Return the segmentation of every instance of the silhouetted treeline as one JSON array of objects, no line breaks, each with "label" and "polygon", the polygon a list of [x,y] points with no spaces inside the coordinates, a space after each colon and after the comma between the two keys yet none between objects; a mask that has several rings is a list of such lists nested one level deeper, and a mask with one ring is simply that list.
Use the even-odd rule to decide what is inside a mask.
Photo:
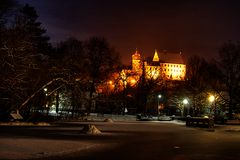
[{"label": "silhouetted treeline", "polygon": [[[69,114],[73,117],[81,115],[81,108],[85,108],[86,113],[91,113],[93,106],[100,106],[94,111],[105,113],[124,113],[125,108],[136,110],[131,113],[139,113],[150,114],[154,113],[153,108],[158,103],[164,104],[165,108],[161,111],[172,115],[171,107],[175,107],[176,110],[184,111],[185,107],[181,101],[186,97],[189,99],[188,109],[191,116],[198,116],[203,115],[208,111],[219,115],[225,112],[231,119],[234,113],[239,113],[240,105],[240,101],[239,97],[240,91],[240,47],[239,43],[229,42],[220,47],[219,52],[219,59],[208,61],[201,57],[197,56],[193,56],[188,59],[187,66],[186,80],[181,82],[177,81],[167,81],[161,78],[155,79],[145,79],[145,69],[143,66],[143,73],[135,87],[125,83],[127,80],[120,76],[114,85],[116,86],[113,92],[108,91],[107,94],[96,94],[97,87],[101,84],[106,83],[111,77],[115,73],[121,74],[121,70],[126,68],[121,65],[118,53],[114,49],[104,37],[92,37],[86,40],[81,41],[73,37],[62,41],[54,47],[49,43],[50,38],[47,34],[46,30],[38,20],[38,15],[34,7],[27,5],[22,6],[13,0],[0,0],[0,83],[0,111],[1,115],[7,115],[11,112],[18,109],[26,117],[31,117],[31,113],[40,111],[50,113],[50,106],[54,106],[55,113]],[[214,105],[207,100],[210,95],[215,95]],[[120,89],[120,80],[124,84],[121,90]],[[129,73],[125,78],[136,75]],[[158,94],[162,94],[162,98],[158,99]]]},{"label": "silhouetted treeline", "polygon": [[[38,20],[38,16],[35,9],[28,5],[20,6],[14,1],[1,1],[1,26],[0,30],[1,36],[0,42],[1,46],[0,53],[1,63],[0,76],[1,82],[0,86],[1,90],[1,97],[0,102],[1,104],[0,113],[9,113],[14,110],[21,109],[22,114],[29,115],[32,110],[39,110],[45,107],[51,97],[42,91],[44,86],[50,91],[54,92],[55,98],[58,99],[59,91],[63,90],[70,93],[71,105],[69,110],[73,110],[78,106],[81,95],[85,90],[90,92],[88,103],[92,103],[93,94],[95,91],[96,84],[106,79],[111,72],[116,68],[119,63],[119,58],[116,52],[109,44],[106,39],[99,37],[92,37],[85,41],[81,41],[74,38],[70,38],[64,41],[59,43],[56,47],[52,47],[47,36],[46,31]],[[56,102],[56,108],[58,108],[59,102]],[[89,111],[91,109],[87,107]]]}]

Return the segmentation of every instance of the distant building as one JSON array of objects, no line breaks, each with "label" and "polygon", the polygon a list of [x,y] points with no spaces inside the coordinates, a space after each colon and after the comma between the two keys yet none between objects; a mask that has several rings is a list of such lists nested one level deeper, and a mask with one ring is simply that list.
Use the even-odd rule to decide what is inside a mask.
[{"label": "distant building", "polygon": [[159,54],[156,49],[152,60],[149,60],[143,61],[139,52],[136,49],[136,51],[132,56],[132,72],[133,72],[139,75],[142,75],[143,71],[143,67],[145,70],[146,78],[149,79],[156,79],[161,77],[161,78],[169,80],[184,80],[186,75],[186,66],[183,61],[181,52],[179,53],[170,53],[164,52]]}]

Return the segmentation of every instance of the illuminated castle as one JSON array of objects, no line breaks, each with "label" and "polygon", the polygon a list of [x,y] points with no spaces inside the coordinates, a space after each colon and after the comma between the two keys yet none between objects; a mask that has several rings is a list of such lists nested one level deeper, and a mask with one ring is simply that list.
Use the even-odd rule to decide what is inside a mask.
[{"label": "illuminated castle", "polygon": [[172,81],[171,80],[183,81],[185,79],[186,73],[186,66],[183,62],[182,56],[181,53],[175,54],[177,53],[168,53],[164,52],[159,54],[156,50],[152,59],[143,60],[143,59],[138,51],[136,49],[136,51],[132,56],[132,69],[124,69],[119,73],[115,73],[111,76],[113,77],[107,81],[107,85],[103,85],[98,87],[98,92],[110,92],[117,89],[122,90],[128,86],[134,87],[139,81],[141,76],[145,74],[146,79],[151,79],[155,80],[159,79]]},{"label": "illuminated castle", "polygon": [[183,80],[185,79],[186,71],[186,66],[183,62],[181,51],[179,54],[173,53],[168,53],[164,52],[159,54],[158,53],[156,49],[153,57],[152,60],[147,60],[143,62],[143,61],[140,54],[136,49],[136,51],[132,56],[132,72],[133,72],[139,75],[142,75],[143,71],[143,67],[145,72],[147,80],[148,79],[153,79],[162,78],[168,80]]}]

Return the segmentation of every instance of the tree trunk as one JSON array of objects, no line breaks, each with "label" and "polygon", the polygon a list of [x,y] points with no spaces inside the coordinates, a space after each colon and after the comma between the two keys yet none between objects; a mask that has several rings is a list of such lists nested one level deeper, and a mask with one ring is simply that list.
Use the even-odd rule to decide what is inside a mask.
[{"label": "tree trunk", "polygon": [[233,119],[233,106],[234,108],[233,97],[234,95],[232,86],[230,86],[229,89],[229,110],[228,108],[229,113],[228,117],[229,119]]},{"label": "tree trunk", "polygon": [[93,94],[95,91],[95,86],[94,88],[95,84],[95,82],[94,80],[91,84],[90,92],[89,97],[89,104],[87,108],[87,115],[89,115],[91,111],[92,105]]},{"label": "tree trunk", "polygon": [[58,116],[59,108],[59,93],[60,92],[56,91],[56,112]]}]

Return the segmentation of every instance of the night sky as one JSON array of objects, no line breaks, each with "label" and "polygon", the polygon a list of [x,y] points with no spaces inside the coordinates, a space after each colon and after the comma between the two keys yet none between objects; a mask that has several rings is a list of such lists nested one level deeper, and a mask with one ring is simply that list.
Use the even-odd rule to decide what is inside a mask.
[{"label": "night sky", "polygon": [[27,3],[35,7],[40,17],[39,20],[47,30],[53,44],[57,42],[62,41],[69,37],[73,36],[81,40],[85,40],[92,36],[104,36],[110,43],[120,54],[125,64],[130,64],[131,55],[137,47],[139,52],[145,56],[153,55],[155,49],[161,51],[166,50],[169,52],[181,52],[187,57],[194,54],[200,55],[210,59],[216,56],[221,45],[229,40],[236,41],[240,40],[240,1],[226,0],[18,0],[22,4]]}]

